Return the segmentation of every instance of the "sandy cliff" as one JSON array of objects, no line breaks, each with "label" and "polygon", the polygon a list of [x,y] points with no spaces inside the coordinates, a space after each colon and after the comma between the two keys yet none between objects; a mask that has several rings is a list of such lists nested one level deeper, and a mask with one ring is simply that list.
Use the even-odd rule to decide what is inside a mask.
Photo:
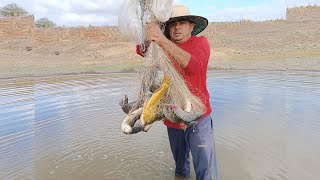
[{"label": "sandy cliff", "polygon": [[[116,27],[82,27],[66,28],[42,29],[34,29],[34,18],[31,16],[18,19],[0,19],[0,77],[6,77],[21,76],[28,75],[32,76],[36,75],[81,73],[85,72],[90,73],[125,71],[130,71],[137,68],[143,59],[135,54],[135,43],[127,41],[119,32]],[[211,44],[212,53],[209,65],[211,69],[254,69],[277,70],[320,70],[320,6],[310,6],[306,7],[292,8],[287,10],[287,20],[278,20],[258,22],[247,21],[219,23],[211,23],[208,27],[201,35],[206,36]],[[26,47],[33,49],[27,52]]]}]

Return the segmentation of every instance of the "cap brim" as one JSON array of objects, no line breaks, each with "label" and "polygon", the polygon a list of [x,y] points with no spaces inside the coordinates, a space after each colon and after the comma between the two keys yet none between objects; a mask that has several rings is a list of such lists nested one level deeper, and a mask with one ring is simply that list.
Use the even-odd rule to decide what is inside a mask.
[{"label": "cap brim", "polygon": [[192,34],[195,35],[196,35],[202,32],[208,25],[208,20],[206,18],[199,16],[192,15],[188,15],[186,16],[180,16],[172,18],[169,19],[166,23],[168,24],[175,21],[180,20],[187,20],[195,24]]}]

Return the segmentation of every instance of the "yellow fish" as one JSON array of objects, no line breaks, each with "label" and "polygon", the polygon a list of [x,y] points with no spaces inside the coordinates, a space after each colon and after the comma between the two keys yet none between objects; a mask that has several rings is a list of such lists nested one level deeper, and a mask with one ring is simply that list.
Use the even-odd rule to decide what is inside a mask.
[{"label": "yellow fish", "polygon": [[164,75],[161,86],[155,91],[148,102],[144,104],[141,118],[141,122],[143,126],[150,124],[157,120],[158,116],[157,115],[159,111],[159,106],[166,92],[170,85],[170,78],[168,74]]}]

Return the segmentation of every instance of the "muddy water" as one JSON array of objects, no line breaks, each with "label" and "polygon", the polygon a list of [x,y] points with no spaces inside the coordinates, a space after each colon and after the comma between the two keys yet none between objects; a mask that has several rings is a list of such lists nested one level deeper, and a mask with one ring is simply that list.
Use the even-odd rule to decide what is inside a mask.
[{"label": "muddy water", "polygon": [[[111,75],[82,75],[48,78],[0,80],[0,179],[131,179],[135,180],[146,179],[174,179],[174,166],[164,125],[160,122],[155,123],[149,132],[127,136],[120,131],[120,123],[124,116],[118,105],[119,99],[126,94],[132,99],[139,88],[137,78],[134,74],[113,74]],[[211,96],[211,101],[214,111],[213,115],[216,138],[219,174],[220,179],[230,180],[237,179],[249,180],[254,179],[306,179],[310,180],[319,178],[318,166],[320,168],[320,117],[320,73],[310,72],[295,73],[281,72],[218,72],[208,74],[208,85]],[[193,171],[190,176],[195,179]]]}]

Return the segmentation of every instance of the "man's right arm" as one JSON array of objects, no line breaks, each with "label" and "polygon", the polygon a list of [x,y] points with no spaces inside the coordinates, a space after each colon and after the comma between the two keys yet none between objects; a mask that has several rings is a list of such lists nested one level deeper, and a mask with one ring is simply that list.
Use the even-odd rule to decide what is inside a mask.
[{"label": "man's right arm", "polygon": [[141,56],[144,57],[145,57],[145,52],[147,51],[142,51],[141,49],[141,45],[136,45],[136,53]]},{"label": "man's right arm", "polygon": [[150,42],[147,41],[144,43],[144,45],[139,44],[141,45],[136,45],[136,53],[141,56],[144,57],[145,57],[147,51],[149,46]]}]

